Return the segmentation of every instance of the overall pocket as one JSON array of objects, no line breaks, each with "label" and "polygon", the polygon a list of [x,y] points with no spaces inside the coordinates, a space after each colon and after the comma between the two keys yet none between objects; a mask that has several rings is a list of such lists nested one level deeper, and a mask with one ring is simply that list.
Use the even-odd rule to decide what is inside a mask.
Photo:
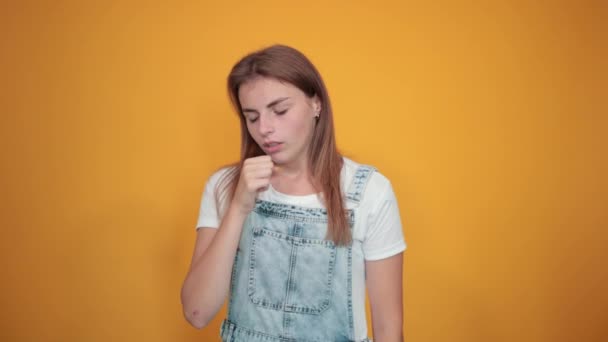
[{"label": "overall pocket", "polygon": [[330,241],[292,236],[259,227],[255,227],[253,231],[249,272],[249,286],[248,291],[251,302],[259,306],[271,309],[306,314],[319,314],[331,306],[332,286],[336,256],[336,246]]}]

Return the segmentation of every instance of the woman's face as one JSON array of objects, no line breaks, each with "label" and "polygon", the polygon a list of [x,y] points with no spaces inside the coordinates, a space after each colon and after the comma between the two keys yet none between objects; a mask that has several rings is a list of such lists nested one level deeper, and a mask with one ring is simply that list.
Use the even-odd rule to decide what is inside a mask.
[{"label": "woman's face", "polygon": [[239,89],[239,99],[249,133],[266,154],[272,157],[273,162],[277,164],[290,164],[298,166],[307,161],[308,152],[316,122],[315,115],[320,112],[321,107],[317,96],[310,98],[302,91],[289,83],[280,81],[273,78],[258,77],[242,84]]}]

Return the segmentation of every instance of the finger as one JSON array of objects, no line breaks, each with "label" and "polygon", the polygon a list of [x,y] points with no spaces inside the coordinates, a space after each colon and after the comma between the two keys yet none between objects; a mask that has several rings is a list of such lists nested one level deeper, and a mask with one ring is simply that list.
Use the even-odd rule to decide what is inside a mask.
[{"label": "finger", "polygon": [[250,171],[262,169],[271,169],[275,165],[270,161],[259,161],[255,162],[251,162],[243,165],[243,170],[246,171]]},{"label": "finger", "polygon": [[262,180],[264,179],[260,180],[257,180],[251,183],[251,189],[260,192],[258,191],[263,191],[268,188],[270,183],[268,180]]},{"label": "finger", "polygon": [[264,179],[269,178],[272,174],[272,169],[270,168],[257,168],[259,169],[248,170],[247,173],[248,177],[250,177],[250,179]]},{"label": "finger", "polygon": [[248,171],[256,172],[259,170],[265,170],[272,171],[273,165],[275,164],[270,161],[271,162],[260,162],[244,166],[243,170],[250,172]]},{"label": "finger", "polygon": [[265,162],[267,162],[267,157],[269,156],[257,156],[259,157],[254,157],[245,159],[243,163],[243,167],[246,167],[256,165]]},{"label": "finger", "polygon": [[246,160],[245,161],[245,162],[249,162],[251,164],[256,164],[268,162],[272,162],[272,158],[268,155],[263,155],[261,156],[253,157]]}]

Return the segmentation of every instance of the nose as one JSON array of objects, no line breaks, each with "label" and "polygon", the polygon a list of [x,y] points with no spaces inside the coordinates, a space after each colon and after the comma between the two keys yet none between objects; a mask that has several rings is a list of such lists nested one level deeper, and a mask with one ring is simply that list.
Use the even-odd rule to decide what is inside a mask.
[{"label": "nose", "polygon": [[264,136],[266,136],[274,132],[274,121],[272,117],[272,115],[263,115],[263,114],[258,117],[259,123],[259,129],[260,133]]}]

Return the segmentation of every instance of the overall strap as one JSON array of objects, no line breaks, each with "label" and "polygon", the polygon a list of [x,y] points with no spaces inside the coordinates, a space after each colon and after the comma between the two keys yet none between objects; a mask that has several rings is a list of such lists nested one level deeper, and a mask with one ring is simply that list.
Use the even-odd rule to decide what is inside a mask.
[{"label": "overall strap", "polygon": [[376,169],[375,167],[367,165],[360,165],[355,172],[350,184],[346,193],[346,198],[358,204],[360,203],[363,193],[364,195],[365,188],[371,175]]}]

